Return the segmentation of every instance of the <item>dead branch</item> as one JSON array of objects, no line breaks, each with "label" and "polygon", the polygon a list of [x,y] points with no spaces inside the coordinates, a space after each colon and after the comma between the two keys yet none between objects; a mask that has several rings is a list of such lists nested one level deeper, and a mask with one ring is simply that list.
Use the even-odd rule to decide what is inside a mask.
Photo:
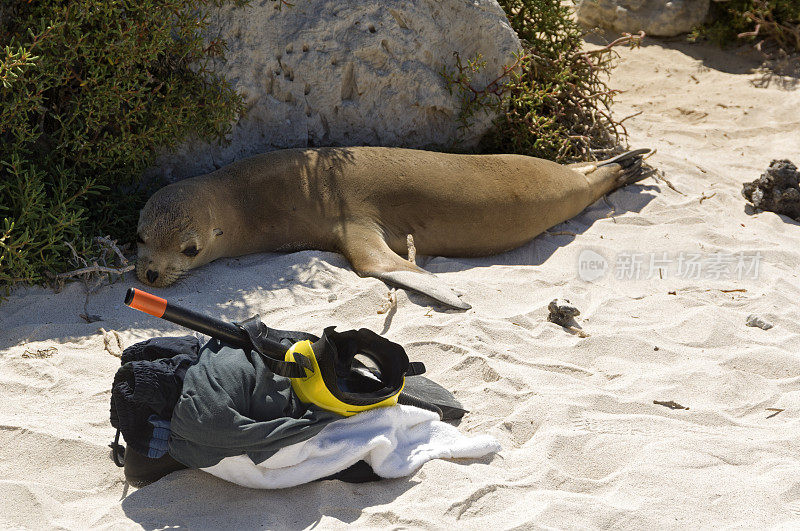
[{"label": "dead branch", "polygon": [[646,37],[646,33],[644,31],[640,31],[636,36],[629,33],[624,33],[623,36],[603,47],[598,49],[585,52],[580,52],[581,55],[587,58],[591,56],[602,55],[607,52],[612,50],[616,46],[628,44],[632,46],[636,46]]},{"label": "dead branch", "polygon": [[135,269],[135,265],[129,265],[119,268],[113,268],[99,265],[95,263],[93,265],[76,270],[56,275],[56,279],[64,279],[76,276],[93,273],[105,273],[121,275]]},{"label": "dead branch", "polygon": [[128,261],[118,247],[116,240],[111,240],[109,236],[101,237],[103,236],[94,238],[94,241],[107,248],[113,251],[117,255],[120,260],[120,263],[124,266],[128,266]]}]

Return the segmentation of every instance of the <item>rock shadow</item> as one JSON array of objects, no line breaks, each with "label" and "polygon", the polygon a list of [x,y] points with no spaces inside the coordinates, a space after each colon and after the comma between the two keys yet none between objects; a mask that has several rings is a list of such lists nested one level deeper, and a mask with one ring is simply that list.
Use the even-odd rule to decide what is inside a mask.
[{"label": "rock shadow", "polygon": [[[758,76],[752,82],[755,86],[764,88],[775,85],[784,90],[796,90],[800,85],[800,58],[795,57],[782,60],[765,60],[764,56],[751,45],[746,44],[724,48],[708,42],[689,42],[686,35],[664,38],[647,36],[642,42],[642,48],[654,46],[678,51],[701,62],[703,67],[731,74],[750,74]],[[594,29],[584,37],[587,43],[604,46],[613,41],[619,34]]]}]

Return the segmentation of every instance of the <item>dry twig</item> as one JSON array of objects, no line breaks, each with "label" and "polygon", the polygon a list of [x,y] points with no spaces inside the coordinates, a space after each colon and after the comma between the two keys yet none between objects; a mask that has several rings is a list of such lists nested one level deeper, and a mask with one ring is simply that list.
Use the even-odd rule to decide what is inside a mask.
[{"label": "dry twig", "polygon": [[119,248],[116,244],[116,241],[112,240],[108,236],[102,237],[96,237],[94,241],[111,250],[116,254],[119,259],[122,266],[128,266],[128,261]]},{"label": "dry twig", "polygon": [[699,200],[700,205],[701,204],[706,200],[712,198],[716,195],[716,191],[709,196],[706,196],[704,192]]},{"label": "dry twig", "polygon": [[665,176],[664,172],[660,170],[656,170],[654,174],[658,180],[663,181],[669,188],[683,196],[687,195],[677,189]]},{"label": "dry twig", "polygon": [[92,263],[94,265],[72,271],[63,273],[56,275],[56,279],[64,279],[76,276],[94,273],[101,273],[116,274],[121,275],[136,268],[134,265],[130,265],[120,268],[113,268],[99,265],[95,262]]},{"label": "dry twig", "polygon": [[377,314],[384,314],[388,313],[391,309],[396,308],[397,303],[396,296],[396,288],[390,288],[387,294],[387,300],[385,300],[381,306],[377,311]]},{"label": "dry twig", "polygon": [[53,346],[42,349],[36,349],[35,351],[30,349],[26,349],[22,355],[22,358],[29,358],[42,359],[51,357],[58,352],[57,347]]},{"label": "dry twig", "polygon": [[670,409],[677,410],[675,409],[686,410],[690,408],[681,405],[673,401],[662,401],[654,400],[653,403],[657,405],[661,405]]},{"label": "dry twig", "polygon": [[413,235],[408,233],[407,237],[408,257],[408,261],[412,263],[412,264],[416,264],[416,248],[414,242]]}]

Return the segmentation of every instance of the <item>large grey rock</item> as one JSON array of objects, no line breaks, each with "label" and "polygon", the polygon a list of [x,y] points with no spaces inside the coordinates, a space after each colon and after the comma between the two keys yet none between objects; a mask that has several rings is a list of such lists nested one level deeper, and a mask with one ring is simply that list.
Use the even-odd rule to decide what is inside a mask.
[{"label": "large grey rock", "polygon": [[703,22],[708,15],[710,0],[579,0],[577,4],[577,16],[580,23],[590,27],[600,27],[616,31],[633,33],[643,30],[650,36],[673,36],[688,32]]},{"label": "large grey rock", "polygon": [[[277,2],[255,0],[245,8],[225,7],[212,14],[212,35],[219,35],[227,41],[226,61],[213,66],[245,95],[248,111],[235,126],[228,145],[187,144],[173,154],[162,157],[156,170],[173,180],[203,173],[253,154],[281,148],[335,145],[377,145],[415,147],[448,147],[459,137],[457,117],[460,107],[458,94],[449,94],[441,70],[455,67],[455,51],[465,60],[481,54],[487,65],[475,78],[475,86],[481,88],[502,73],[503,66],[512,64],[521,45],[497,0],[423,0],[412,2],[397,0],[299,0],[277,11]],[[490,125],[493,117],[482,113],[463,135],[464,146],[474,144]]]}]

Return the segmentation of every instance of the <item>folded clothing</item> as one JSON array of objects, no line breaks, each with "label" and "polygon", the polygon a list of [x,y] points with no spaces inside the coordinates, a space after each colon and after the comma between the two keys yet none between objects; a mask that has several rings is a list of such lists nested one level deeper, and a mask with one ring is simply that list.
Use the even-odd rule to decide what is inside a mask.
[{"label": "folded clothing", "polygon": [[311,438],[331,422],[343,417],[336,414],[302,402],[292,390],[289,378],[276,375],[267,367],[262,357],[257,354],[226,346],[213,339],[202,349],[199,360],[186,374],[181,395],[172,412],[169,452],[173,458],[191,468],[211,467],[227,457],[245,455],[258,462],[264,461],[282,448]]},{"label": "folded clothing", "polygon": [[471,437],[461,434],[457,428],[440,421],[436,413],[411,406],[399,406],[376,408],[328,424],[316,435],[308,440],[284,447],[263,461],[257,461],[246,455],[228,457],[213,466],[202,469],[221,478],[246,487],[270,489],[290,487],[323,478],[352,466],[361,461],[366,462],[377,475],[384,478],[392,478],[410,475],[425,463],[435,458],[477,458],[500,450],[500,444],[492,436],[480,435]]}]

